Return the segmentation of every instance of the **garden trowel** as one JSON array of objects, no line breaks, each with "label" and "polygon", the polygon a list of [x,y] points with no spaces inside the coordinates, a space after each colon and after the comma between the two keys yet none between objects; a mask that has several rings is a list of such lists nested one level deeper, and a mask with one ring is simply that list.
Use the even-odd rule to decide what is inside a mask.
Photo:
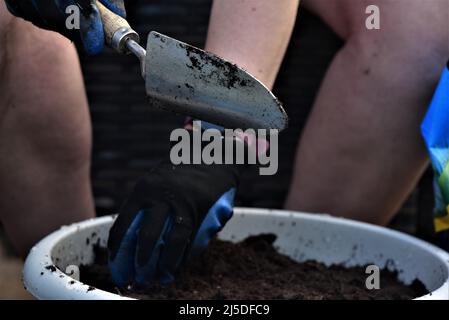
[{"label": "garden trowel", "polygon": [[139,36],[130,26],[126,20],[110,11],[97,0],[97,4],[102,16],[107,44],[120,53],[132,53],[140,59],[142,75],[146,84],[146,92],[150,102],[153,106],[232,129],[275,129],[282,130],[287,126],[288,118],[281,104],[271,92],[260,82],[241,68],[220,58],[220,57],[156,32],[151,32],[148,37],[146,50],[139,45]]}]

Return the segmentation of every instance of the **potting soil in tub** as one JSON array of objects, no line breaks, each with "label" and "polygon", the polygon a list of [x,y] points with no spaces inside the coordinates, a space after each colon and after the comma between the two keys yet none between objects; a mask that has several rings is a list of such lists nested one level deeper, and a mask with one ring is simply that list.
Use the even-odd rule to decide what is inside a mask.
[{"label": "potting soil in tub", "polygon": [[235,244],[218,240],[213,240],[208,249],[200,259],[188,267],[183,274],[179,276],[176,284],[166,288],[156,287],[146,291],[132,290],[119,290],[112,284],[107,266],[107,251],[102,248],[96,248],[96,260],[93,266],[81,266],[81,281],[94,287],[123,295],[140,299],[301,299],[412,299],[429,293],[417,279],[410,287],[398,282],[396,273],[385,270],[380,271],[380,290],[367,290],[365,283],[368,276],[364,267],[345,268],[340,266],[333,266],[329,268],[322,264],[314,262],[298,263],[286,256],[279,254],[272,245],[276,237],[271,234],[249,238],[241,243]]}]

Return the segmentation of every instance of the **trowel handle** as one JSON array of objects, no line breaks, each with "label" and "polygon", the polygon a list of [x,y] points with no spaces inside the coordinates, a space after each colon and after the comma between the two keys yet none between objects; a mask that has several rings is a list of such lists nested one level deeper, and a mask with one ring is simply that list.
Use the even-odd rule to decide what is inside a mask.
[{"label": "trowel handle", "polygon": [[127,53],[128,51],[126,43],[130,38],[138,43],[140,39],[138,34],[134,31],[126,20],[120,16],[114,13],[104,6],[101,2],[97,0],[96,3],[101,15],[103,24],[104,25],[105,39],[106,43],[111,47],[121,53]]}]

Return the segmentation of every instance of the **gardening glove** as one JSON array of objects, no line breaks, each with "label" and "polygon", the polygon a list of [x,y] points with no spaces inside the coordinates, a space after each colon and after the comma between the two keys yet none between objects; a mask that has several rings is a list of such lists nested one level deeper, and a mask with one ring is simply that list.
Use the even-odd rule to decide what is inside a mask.
[{"label": "gardening glove", "polygon": [[207,246],[210,239],[219,231],[232,216],[234,199],[242,165],[173,165],[169,160],[160,164],[138,182],[133,192],[122,208],[110,232],[108,244],[109,254],[109,266],[114,283],[120,287],[135,285],[142,287],[148,287],[155,283],[164,285],[172,283],[176,274],[189,256],[199,255]]},{"label": "gardening glove", "polygon": [[[29,21],[41,28],[58,32],[73,41],[82,44],[86,52],[91,55],[97,54],[103,50],[105,42],[104,37],[103,23],[95,0],[5,0],[9,11],[14,15]],[[68,29],[66,25],[66,20],[68,19],[71,12],[66,13],[66,8],[71,5],[80,7],[80,30]],[[127,17],[124,4],[124,0],[98,0],[113,12],[123,17]]]}]

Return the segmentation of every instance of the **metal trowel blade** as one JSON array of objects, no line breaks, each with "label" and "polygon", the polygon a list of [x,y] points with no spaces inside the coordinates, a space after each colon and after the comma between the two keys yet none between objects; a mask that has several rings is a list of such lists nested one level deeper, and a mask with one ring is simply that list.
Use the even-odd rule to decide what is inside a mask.
[{"label": "metal trowel blade", "polygon": [[153,106],[195,118],[231,129],[275,129],[282,130],[287,126],[288,118],[281,104],[271,92],[263,84],[241,68],[222,59],[217,56],[169,37],[156,32],[151,32],[148,37],[145,70],[146,93]]}]

